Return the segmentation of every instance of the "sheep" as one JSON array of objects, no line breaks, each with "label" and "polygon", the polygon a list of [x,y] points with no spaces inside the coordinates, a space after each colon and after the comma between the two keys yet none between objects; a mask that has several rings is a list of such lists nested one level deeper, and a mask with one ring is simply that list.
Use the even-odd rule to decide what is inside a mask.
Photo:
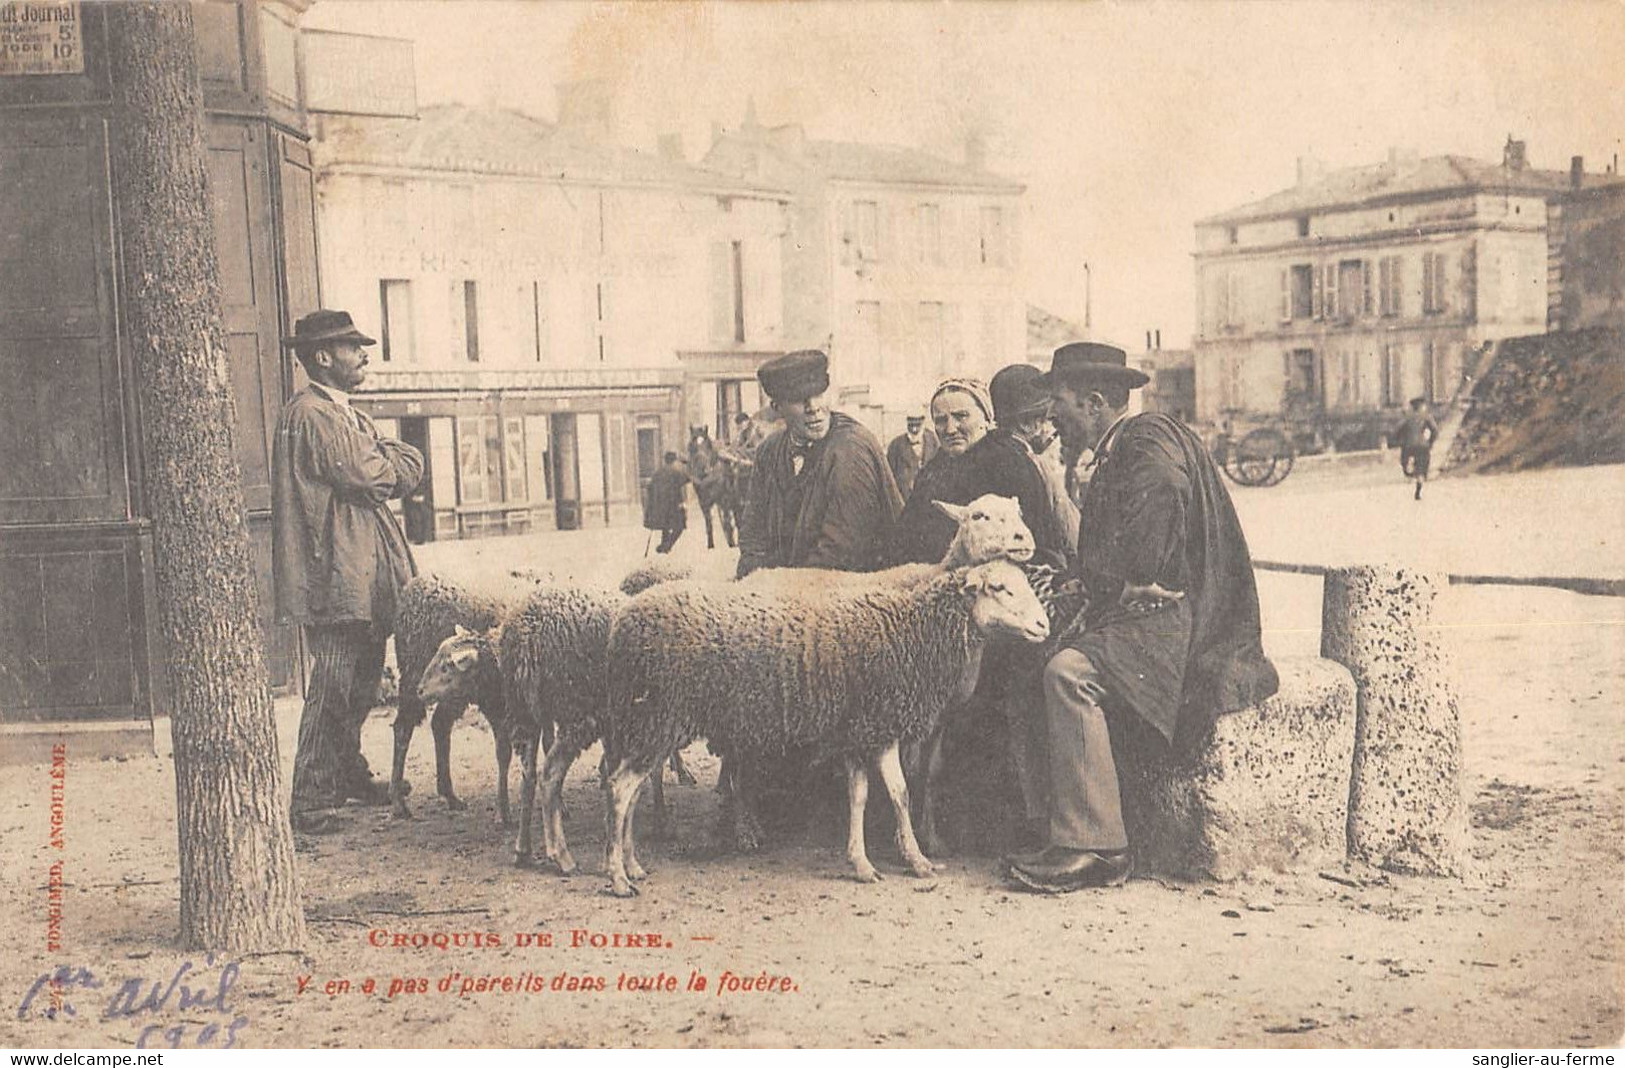
[{"label": "sheep", "polygon": [[[953,568],[971,566],[999,558],[1028,562],[1034,554],[1034,537],[1022,518],[1017,499],[988,493],[963,506],[941,501],[933,502],[938,509],[958,522],[956,533],[943,559],[939,563],[902,565],[889,571],[895,582],[926,582]],[[942,763],[942,730],[940,726],[927,737],[908,743],[905,765],[918,795],[921,839],[932,852],[940,847],[935,818],[935,782]],[[792,592],[812,582],[819,585],[868,581],[868,573],[812,571],[805,569],[763,569],[749,575],[742,583],[754,589]],[[734,842],[741,851],[754,851],[759,841],[756,815],[744,805],[734,805]],[[725,759],[721,780],[732,793],[739,770],[735,761]]]},{"label": "sheep", "polygon": [[[494,627],[513,600],[468,590],[436,575],[427,574],[414,577],[402,590],[397,603],[395,640],[399,677],[398,710],[393,724],[394,744],[390,789],[391,806],[396,817],[410,818],[404,779],[405,761],[413,732],[425,717],[425,704],[419,693],[419,680],[442,643],[460,627],[475,631]],[[507,788],[507,772],[513,751],[508,720],[499,704],[452,695],[437,702],[431,724],[435,747],[437,791],[454,811],[467,807],[454,791],[450,775],[450,735],[452,727],[469,703],[477,703],[493,729],[499,774],[498,811],[504,826],[511,822]],[[546,576],[532,571],[516,571],[509,574],[527,589]]]},{"label": "sheep", "polygon": [[[563,830],[562,785],[567,771],[581,751],[598,739],[603,696],[606,646],[612,618],[629,599],[618,591],[579,584],[538,586],[494,627],[477,632],[460,627],[444,641],[423,674],[418,694],[422,702],[474,702],[500,709],[521,758],[522,778],[519,829],[514,848],[515,866],[527,866],[532,858],[532,824],[538,779],[542,780],[542,838],[547,857],[566,875],[576,870]],[[670,765],[679,782],[694,786],[696,781],[673,751]],[[657,775],[652,790],[658,820],[665,820],[663,785]],[[537,766],[539,752],[544,753],[540,775]]]},{"label": "sheep", "polygon": [[866,853],[862,832],[870,763],[875,764],[894,811],[898,847],[913,874],[923,877],[935,870],[915,840],[899,758],[900,741],[926,736],[951,701],[974,682],[977,654],[984,636],[1003,633],[1036,642],[1048,636],[1043,608],[1014,563],[997,560],[921,579],[912,568],[874,573],[865,580],[822,583],[804,574],[799,593],[739,584],[671,583],[649,590],[623,607],[610,630],[601,781],[606,803],[606,860],[614,896],[631,897],[644,873],[636,858],[630,806],[645,780],[669,751],[700,735],[744,759],[776,755],[797,747],[842,759],[847,773],[849,810],[847,856],[860,882],[879,878]]}]

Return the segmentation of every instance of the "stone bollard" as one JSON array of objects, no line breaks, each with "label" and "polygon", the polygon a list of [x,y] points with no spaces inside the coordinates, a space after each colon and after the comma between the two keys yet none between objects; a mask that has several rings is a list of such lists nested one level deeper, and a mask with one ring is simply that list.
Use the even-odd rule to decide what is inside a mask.
[{"label": "stone bollard", "polygon": [[1458,703],[1440,644],[1427,628],[1439,590],[1448,582],[1444,576],[1396,566],[1361,566],[1328,569],[1324,586],[1321,654],[1349,668],[1357,687],[1357,717],[1349,803],[1347,841],[1349,856],[1398,873],[1459,876],[1466,858],[1468,829],[1461,775],[1461,736]]}]

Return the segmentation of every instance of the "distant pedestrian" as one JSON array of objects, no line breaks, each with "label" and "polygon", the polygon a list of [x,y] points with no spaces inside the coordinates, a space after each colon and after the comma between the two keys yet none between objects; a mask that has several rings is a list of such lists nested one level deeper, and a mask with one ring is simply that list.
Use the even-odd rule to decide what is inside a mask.
[{"label": "distant pedestrian", "polygon": [[1431,416],[1425,398],[1417,397],[1410,402],[1411,411],[1399,427],[1398,436],[1401,466],[1405,477],[1414,479],[1415,486],[1414,499],[1421,500],[1423,484],[1429,473],[1431,449],[1439,434],[1438,426]]},{"label": "distant pedestrian", "polygon": [[351,394],[364,380],[371,338],[359,331],[346,311],[318,310],[298,320],[293,337],[285,339],[311,379],[284,407],[275,432],[272,461],[272,553],[278,621],[302,624],[312,664],[298,735],[292,787],[291,820],[295,832],[322,833],[336,828],[330,814],[352,797],[373,804],[387,804],[387,787],[373,779],[360,749],[360,728],[376,701],[399,591],[416,572],[407,541],[386,501],[407,496],[423,477],[424,462],[417,449],[379,434],[371,419],[351,405]]},{"label": "distant pedestrian", "polygon": [[654,473],[645,492],[644,527],[650,530],[661,530],[662,537],[656,549],[657,553],[665,554],[670,552],[686,528],[685,488],[691,480],[677,452],[668,451],[664,455],[662,467]]},{"label": "distant pedestrian", "polygon": [[887,460],[902,497],[906,501],[912,491],[915,480],[922,467],[933,459],[939,447],[939,442],[934,432],[924,426],[924,415],[915,414],[907,416],[905,433],[899,435],[890,442],[887,452]]}]

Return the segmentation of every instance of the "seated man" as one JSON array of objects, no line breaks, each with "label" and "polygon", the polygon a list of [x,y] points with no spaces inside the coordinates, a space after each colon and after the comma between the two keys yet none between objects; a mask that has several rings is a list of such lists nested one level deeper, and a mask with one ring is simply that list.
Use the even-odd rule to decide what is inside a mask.
[{"label": "seated man", "polygon": [[1010,859],[1011,879],[1027,889],[1051,893],[1122,884],[1132,867],[1105,709],[1141,718],[1170,742],[1184,717],[1211,715],[1255,704],[1274,693],[1279,681],[1261,646],[1259,605],[1249,552],[1230,498],[1208,452],[1194,433],[1170,416],[1153,413],[1128,416],[1129,391],[1148,382],[1146,374],[1128,367],[1123,350],[1094,343],[1074,343],[1057,350],[1046,381],[1054,398],[1054,417],[1070,449],[1093,449],[1094,467],[1081,508],[1078,570],[1089,597],[1084,627],[1051,658],[1043,673],[1049,772],[1047,846],[1040,854]]}]

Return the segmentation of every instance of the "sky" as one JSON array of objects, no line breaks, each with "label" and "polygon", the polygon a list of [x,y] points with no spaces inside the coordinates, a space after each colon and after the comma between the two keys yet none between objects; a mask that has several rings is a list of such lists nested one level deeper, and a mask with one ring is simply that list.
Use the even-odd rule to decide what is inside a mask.
[{"label": "sky", "polygon": [[911,145],[957,159],[970,132],[987,139],[989,168],[1026,183],[1022,240],[1026,299],[1080,324],[1088,309],[1096,337],[1139,348],[1148,329],[1161,330],[1164,348],[1185,345],[1192,331],[1194,222],[1293,185],[1300,156],[1334,167],[1382,162],[1391,148],[1498,160],[1508,135],[1527,141],[1531,166],[1566,171],[1574,154],[1599,172],[1625,149],[1625,6],[1619,2],[1368,3],[1364,2],[956,3],[883,0],[849,3],[577,3],[510,0],[321,0],[304,15],[304,27],[415,39],[419,102],[509,106],[551,120],[557,83],[584,78],[613,78],[622,142],[651,151],[660,133],[681,132],[691,161],[708,148],[713,121],[736,128],[751,101],[762,124],[801,123],[810,137]]}]

